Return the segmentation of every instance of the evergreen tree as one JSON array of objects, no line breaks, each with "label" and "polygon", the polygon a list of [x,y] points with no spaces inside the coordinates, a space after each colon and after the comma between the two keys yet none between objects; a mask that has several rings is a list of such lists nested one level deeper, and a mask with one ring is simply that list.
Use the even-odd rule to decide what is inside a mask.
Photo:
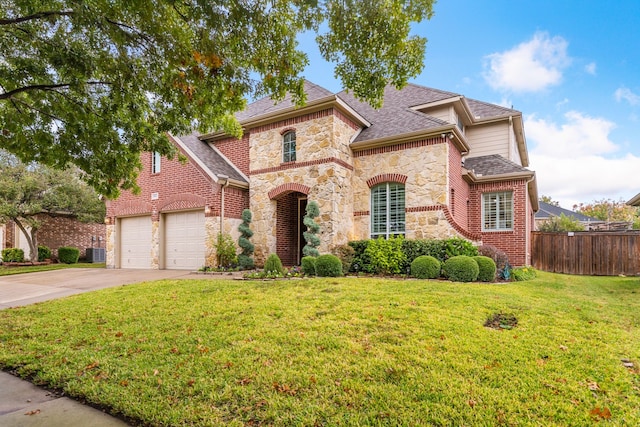
[{"label": "evergreen tree", "polygon": [[250,209],[245,209],[242,213],[242,218],[243,222],[239,225],[238,229],[241,234],[239,238],[238,243],[242,251],[238,256],[238,266],[242,269],[252,269],[254,266],[254,261],[252,257],[254,250],[254,245],[249,240],[253,234],[253,232],[250,228],[250,224],[252,220],[252,215]]},{"label": "evergreen tree", "polygon": [[313,218],[319,217],[319,207],[316,201],[310,201],[307,205],[305,212],[307,212],[303,220],[303,224],[308,228],[303,234],[306,244],[303,249],[303,256],[312,256],[316,257],[319,256],[318,246],[320,245],[320,240],[317,235],[320,229],[320,227]]}]

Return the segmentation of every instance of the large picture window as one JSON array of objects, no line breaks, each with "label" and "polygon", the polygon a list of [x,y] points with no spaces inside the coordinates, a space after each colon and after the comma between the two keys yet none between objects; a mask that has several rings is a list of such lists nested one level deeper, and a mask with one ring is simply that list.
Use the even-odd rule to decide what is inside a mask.
[{"label": "large picture window", "polygon": [[289,131],[283,135],[283,162],[291,162],[296,160],[296,135],[295,131]]},{"label": "large picture window", "polygon": [[372,220],[371,237],[376,238],[380,236],[387,238],[391,236],[405,235],[405,185],[397,183],[384,183],[371,188],[371,202]]},{"label": "large picture window", "polygon": [[513,230],[513,194],[510,190],[504,192],[486,193],[482,195],[482,211],[483,223],[482,227],[483,231],[492,231]]}]

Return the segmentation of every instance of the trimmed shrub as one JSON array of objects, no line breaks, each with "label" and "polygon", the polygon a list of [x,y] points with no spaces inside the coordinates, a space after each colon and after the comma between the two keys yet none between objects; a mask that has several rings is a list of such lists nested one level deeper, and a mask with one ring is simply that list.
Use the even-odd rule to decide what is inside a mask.
[{"label": "trimmed shrub", "polygon": [[484,282],[491,282],[495,281],[496,275],[496,264],[490,257],[484,256],[479,255],[472,258],[477,262],[479,268],[479,272],[477,280]]},{"label": "trimmed shrub", "polygon": [[302,251],[304,256],[318,256],[319,254],[318,248],[321,242],[319,237],[317,235],[321,227],[316,223],[314,218],[318,217],[320,213],[318,204],[314,201],[309,201],[305,210],[306,214],[303,219],[303,224],[307,227],[307,231],[302,232],[307,245],[304,246]]},{"label": "trimmed shrub", "polygon": [[264,267],[264,271],[267,272],[275,273],[279,275],[284,275],[284,269],[281,261],[278,255],[272,253],[266,259]]},{"label": "trimmed shrub", "polygon": [[347,244],[337,246],[332,249],[332,254],[338,257],[342,264],[342,271],[346,272],[350,271],[351,265],[354,259],[355,249],[351,246]]},{"label": "trimmed shrub", "polygon": [[51,257],[51,251],[48,247],[43,245],[39,245],[38,248],[38,260],[39,262],[43,262],[44,260],[52,258]]},{"label": "trimmed shrub", "polygon": [[436,258],[432,256],[426,255],[422,255],[413,260],[411,264],[410,270],[412,276],[421,279],[434,279],[440,276],[441,269],[441,265],[440,261]]},{"label": "trimmed shrub", "polygon": [[402,246],[402,250],[406,258],[405,264],[403,268],[404,271],[417,257],[427,255],[435,258],[442,262],[446,259],[443,242],[442,240],[430,239],[409,240],[405,239]]},{"label": "trimmed shrub", "polygon": [[19,248],[7,248],[2,251],[2,262],[24,262],[24,251]]},{"label": "trimmed shrub", "polygon": [[339,258],[334,255],[330,254],[324,254],[317,257],[315,264],[315,272],[318,277],[337,277],[342,276],[342,264]]},{"label": "trimmed shrub", "polygon": [[315,269],[316,262],[316,258],[311,256],[306,256],[301,259],[301,265],[302,271],[305,275],[310,276],[315,276],[316,272],[316,267]]},{"label": "trimmed shrub", "polygon": [[80,251],[78,248],[72,247],[60,247],[58,250],[58,258],[61,263],[70,264],[74,264],[78,262]]},{"label": "trimmed shrub", "polygon": [[470,282],[474,281],[478,278],[479,270],[478,263],[471,257],[464,255],[457,255],[446,260],[443,266],[443,269],[446,275],[451,281],[462,282]]},{"label": "trimmed shrub", "polygon": [[402,251],[402,247],[403,237],[400,236],[387,239],[381,237],[370,241],[365,251],[370,260],[370,267],[373,273],[380,274],[398,274],[402,272],[402,267],[405,262],[405,255]]},{"label": "trimmed shrub", "polygon": [[511,272],[512,277],[514,281],[526,281],[535,279],[537,276],[536,270],[532,267],[521,267],[517,268],[514,268]]}]

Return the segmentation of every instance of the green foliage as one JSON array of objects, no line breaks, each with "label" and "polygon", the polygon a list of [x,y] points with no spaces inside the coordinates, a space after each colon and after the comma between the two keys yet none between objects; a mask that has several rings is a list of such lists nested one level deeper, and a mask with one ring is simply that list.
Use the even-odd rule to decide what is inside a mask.
[{"label": "green foliage", "polygon": [[305,275],[310,276],[314,276],[316,275],[315,266],[316,262],[316,258],[311,256],[306,256],[301,259],[301,265],[302,271]]},{"label": "green foliage", "polygon": [[2,262],[24,262],[24,251],[19,248],[7,248],[2,250]]},{"label": "green foliage", "polygon": [[427,255],[432,256],[442,262],[446,259],[446,253],[444,244],[444,240],[428,239],[422,239],[414,240],[404,239],[402,249],[406,257],[406,264],[408,265],[403,266],[404,269],[415,259],[420,256]]},{"label": "green foliage", "polygon": [[117,197],[120,188],[136,189],[136,176],[141,167],[139,153],[146,151],[172,156],[178,153],[165,134],[188,134],[195,122],[201,132],[220,130],[238,137],[242,130],[232,115],[245,107],[246,99],[268,96],[281,101],[289,92],[298,106],[305,101],[303,73],[309,57],[298,48],[298,35],[309,31],[317,33],[321,56],[335,65],[335,76],[360,99],[379,107],[385,86],[390,83],[399,88],[422,71],[426,39],[408,34],[412,23],[431,18],[433,0],[390,2],[349,1],[225,2],[138,0],[99,0],[87,2],[63,0],[1,2],[2,32],[0,39],[0,116],[2,145],[28,162],[35,160],[60,168],[72,163],[83,170],[89,183],[108,198]]},{"label": "green foliage", "polygon": [[237,265],[237,261],[236,248],[235,244],[232,238],[229,234],[225,233],[219,233],[216,242],[215,246],[217,262],[219,267],[229,268]]},{"label": "green foliage", "polygon": [[446,260],[443,266],[443,270],[445,274],[451,281],[460,282],[471,282],[477,280],[479,273],[479,268],[477,262],[472,257],[464,255],[457,255]]},{"label": "green foliage", "polygon": [[387,239],[381,237],[369,241],[365,253],[368,257],[370,261],[370,267],[373,273],[380,274],[398,274],[403,272],[402,268],[405,262],[406,257],[402,250],[403,237],[400,236]]},{"label": "green foliage", "polygon": [[567,216],[562,212],[560,216],[555,216],[548,219],[541,223],[538,227],[538,231],[549,232],[559,232],[580,231],[584,231],[585,229],[584,225],[576,218],[571,216]]},{"label": "green foliage", "polygon": [[535,279],[537,277],[537,273],[534,268],[529,266],[530,267],[521,267],[512,269],[511,276],[513,281],[527,281]]},{"label": "green foliage", "polygon": [[[13,221],[23,232],[26,237],[30,249],[29,257],[30,261],[36,261],[38,254],[38,232],[42,224],[42,217],[64,213],[76,216],[80,221],[89,222],[103,222],[105,214],[105,205],[93,189],[81,180],[78,171],[69,169],[60,171],[37,164],[26,165],[4,151],[0,151],[0,222]],[[0,131],[0,143],[2,137]]]},{"label": "green foliage", "polygon": [[277,274],[281,276],[284,274],[284,269],[281,261],[278,255],[272,252],[267,258],[265,262],[264,269],[265,272],[269,272]]},{"label": "green foliage", "polygon": [[343,272],[342,268],[342,264],[340,260],[337,256],[330,254],[324,254],[317,257],[315,265],[315,272],[318,277],[337,277],[342,276]]},{"label": "green foliage", "polygon": [[38,245],[38,261],[41,262],[47,259],[51,259],[51,249],[46,246],[42,245]]},{"label": "green foliage", "polygon": [[59,247],[58,250],[58,259],[61,263],[70,264],[76,264],[78,261],[80,253],[79,249],[74,247]]},{"label": "green foliage", "polygon": [[411,264],[411,276],[415,277],[419,279],[434,279],[439,277],[441,272],[441,262],[433,256],[425,255],[421,255],[413,260]]},{"label": "green foliage", "polygon": [[469,241],[461,238],[451,238],[443,241],[446,258],[449,258],[457,256],[464,255],[471,257],[478,255],[478,248]]},{"label": "green foliage", "polygon": [[303,219],[303,224],[307,227],[307,231],[303,232],[303,236],[306,242],[302,252],[304,256],[312,256],[317,257],[319,254],[318,248],[321,242],[317,235],[321,227],[316,223],[315,218],[319,216],[319,207],[316,201],[308,201],[305,212],[307,213]]},{"label": "green foliage", "polygon": [[360,240],[356,241],[351,241],[347,244],[354,249],[354,256],[352,261],[351,266],[349,271],[355,272],[359,272],[372,273],[371,268],[371,262],[370,258],[368,254],[366,254],[366,250],[369,244],[370,240]]},{"label": "green foliage", "polygon": [[477,279],[482,282],[493,282],[496,277],[496,272],[497,270],[495,262],[490,258],[486,256],[479,255],[472,258],[478,263],[479,273]]},{"label": "green foliage", "polygon": [[250,209],[245,209],[242,213],[242,222],[238,228],[240,235],[238,240],[238,244],[241,249],[242,250],[237,259],[239,267],[244,270],[254,268],[254,261],[252,257],[254,250],[254,245],[248,240],[253,236],[253,232],[250,228],[250,224],[252,220],[252,215]]},{"label": "green foliage", "polygon": [[350,271],[351,265],[354,259],[355,251],[353,247],[347,244],[337,246],[332,249],[332,253],[339,258],[342,264],[342,271],[345,273]]},{"label": "green foliage", "polygon": [[602,221],[607,221],[611,222],[616,221],[632,223],[637,220],[640,215],[640,213],[637,208],[627,205],[625,201],[621,199],[617,201],[610,199],[601,199],[588,204],[581,203],[573,206],[574,210],[587,216],[598,219]]}]

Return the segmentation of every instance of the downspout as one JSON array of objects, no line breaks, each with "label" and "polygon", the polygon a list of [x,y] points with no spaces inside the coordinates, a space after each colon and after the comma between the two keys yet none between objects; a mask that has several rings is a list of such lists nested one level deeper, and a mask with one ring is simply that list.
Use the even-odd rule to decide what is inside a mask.
[{"label": "downspout", "polygon": [[221,186],[221,198],[220,221],[220,234],[222,234],[224,229],[223,228],[225,212],[225,189],[229,184],[229,177],[225,175],[217,175],[219,182]]}]

